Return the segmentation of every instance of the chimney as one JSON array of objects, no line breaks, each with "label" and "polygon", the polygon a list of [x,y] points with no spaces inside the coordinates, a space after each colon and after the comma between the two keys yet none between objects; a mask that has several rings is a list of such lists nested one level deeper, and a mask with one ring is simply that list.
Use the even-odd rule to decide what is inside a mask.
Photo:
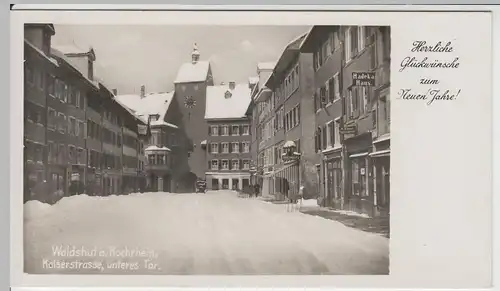
[{"label": "chimney", "polygon": [[118,94],[116,93],[118,93],[116,88],[114,89],[112,89],[112,91],[113,95],[117,96]]},{"label": "chimney", "polygon": [[145,92],[145,85],[142,85],[141,88],[140,97],[143,98],[144,98],[146,93]]},{"label": "chimney", "polygon": [[233,81],[229,82],[229,88],[230,90],[234,90],[235,88],[235,83],[236,82]]}]

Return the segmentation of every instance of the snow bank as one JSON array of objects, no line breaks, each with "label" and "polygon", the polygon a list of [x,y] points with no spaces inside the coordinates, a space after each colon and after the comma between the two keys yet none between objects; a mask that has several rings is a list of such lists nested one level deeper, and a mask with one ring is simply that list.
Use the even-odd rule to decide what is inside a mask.
[{"label": "snow bank", "polygon": [[370,217],[366,214],[358,213],[353,211],[341,210],[330,210],[333,212],[340,214],[349,216],[353,216],[365,218],[369,218]]},{"label": "snow bank", "polygon": [[[25,205],[26,215],[38,218],[25,222],[25,269],[27,273],[66,273],[60,270],[42,268],[41,259],[53,258],[53,246],[71,246],[104,249],[115,246],[153,250],[159,255],[155,261],[161,266],[161,274],[169,275],[178,274],[216,274],[220,275],[241,274],[265,275],[294,274],[387,274],[389,259],[388,239],[347,227],[341,223],[297,212],[287,212],[284,205],[264,203],[257,199],[241,199],[232,191],[216,191],[203,194],[137,193],[120,196],[94,197],[83,195],[64,198],[53,206],[42,205],[36,202],[30,202]],[[102,272],[109,274],[159,274],[142,268],[138,270],[119,270],[107,269]],[[114,262],[117,258],[97,257],[88,260],[104,260],[105,264]],[[97,274],[91,271],[78,270],[78,274]],[[48,211],[50,215],[39,216]]]},{"label": "snow bank", "polygon": [[51,205],[46,203],[41,202],[37,200],[31,200],[33,201],[29,201],[24,204],[24,215],[25,219],[35,218],[40,217],[42,217],[50,213],[51,209]]},{"label": "snow bank", "polygon": [[303,199],[302,202],[302,206],[305,207],[318,207],[318,203],[317,199]]}]

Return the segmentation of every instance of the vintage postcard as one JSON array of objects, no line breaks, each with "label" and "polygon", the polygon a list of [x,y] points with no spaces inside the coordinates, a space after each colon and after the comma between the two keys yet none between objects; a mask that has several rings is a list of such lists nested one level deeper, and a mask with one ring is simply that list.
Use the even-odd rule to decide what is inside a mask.
[{"label": "vintage postcard", "polygon": [[[23,285],[57,284],[84,286],[114,284],[146,286],[188,284],[200,276],[238,286],[238,278],[256,284],[292,285],[327,284],[344,287],[487,287],[491,282],[491,103],[492,65],[491,14],[486,11],[362,11],[305,10],[233,11],[229,10],[85,11],[14,11],[12,39],[12,197],[17,283]],[[122,279],[112,281],[110,275],[119,275]]]}]

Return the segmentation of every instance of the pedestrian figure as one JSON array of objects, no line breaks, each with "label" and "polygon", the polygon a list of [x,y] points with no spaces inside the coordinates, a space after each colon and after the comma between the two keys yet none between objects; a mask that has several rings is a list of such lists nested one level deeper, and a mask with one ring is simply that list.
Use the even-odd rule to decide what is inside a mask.
[{"label": "pedestrian figure", "polygon": [[260,186],[257,182],[254,186],[254,194],[257,198],[259,196]]}]

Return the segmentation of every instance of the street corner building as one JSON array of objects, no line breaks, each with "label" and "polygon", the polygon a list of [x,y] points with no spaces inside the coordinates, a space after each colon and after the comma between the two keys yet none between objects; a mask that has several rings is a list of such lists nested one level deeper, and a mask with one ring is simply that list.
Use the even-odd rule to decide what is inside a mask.
[{"label": "street corner building", "polygon": [[380,26],[313,26],[308,32],[291,41],[284,49],[277,62],[260,63],[257,67],[257,81],[252,91],[252,100],[249,112],[253,130],[252,144],[256,145],[252,150],[253,163],[263,194],[283,199],[297,191],[302,184],[305,188],[305,196],[318,199],[320,205],[336,209],[354,211],[373,216],[389,215],[390,187],[390,27]]},{"label": "street corner building", "polygon": [[138,191],[141,187],[142,168],[140,148],[143,138],[138,128],[146,124],[117,101],[112,93],[94,73],[94,63],[97,58],[92,48],[82,49],[75,46],[65,46],[55,47],[51,45],[51,38],[56,32],[52,24],[26,24],[24,30],[24,155],[24,181],[23,185],[24,201],[35,200],[50,203],[54,203],[63,197],[85,193],[89,195],[107,195]]}]

